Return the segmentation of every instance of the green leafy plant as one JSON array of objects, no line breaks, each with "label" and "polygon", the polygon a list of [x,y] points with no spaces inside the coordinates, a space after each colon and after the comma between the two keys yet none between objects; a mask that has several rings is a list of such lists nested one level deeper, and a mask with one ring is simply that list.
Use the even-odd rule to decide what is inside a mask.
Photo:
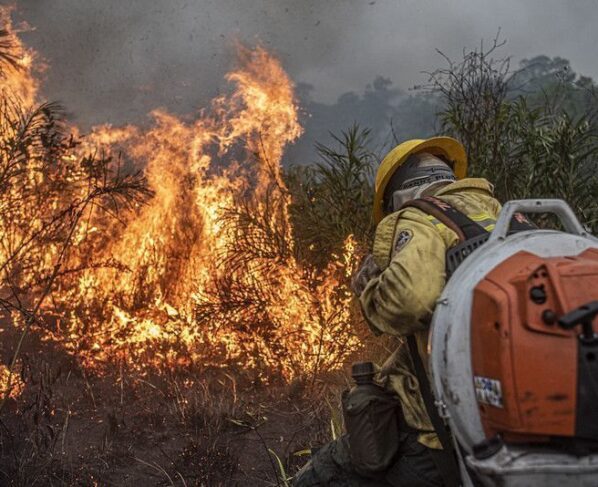
[{"label": "green leafy plant", "polygon": [[[454,62],[447,58],[448,67],[430,73],[429,88],[441,98],[441,108],[438,115],[441,131],[462,141],[466,148],[469,160],[469,175],[476,177],[484,177],[494,184],[497,197],[502,201],[520,198],[560,198],[568,202],[583,221],[594,231],[598,229],[598,215],[596,163],[598,154],[598,128],[595,117],[598,106],[592,81],[584,77],[578,78],[568,69],[568,63],[558,59],[551,64],[542,58],[543,68],[526,61],[520,71],[511,72],[509,58],[495,58],[496,54],[504,44],[496,38],[489,48],[466,52],[460,62]],[[526,71],[533,68],[532,75]]]},{"label": "green leafy plant", "polygon": [[317,143],[319,159],[315,164],[306,166],[294,166],[288,171],[287,178],[292,198],[291,212],[295,237],[300,257],[318,266],[325,265],[330,254],[339,254],[347,237],[352,234],[356,241],[365,248],[371,241],[373,230],[371,207],[373,195],[373,174],[377,159],[371,148],[370,130],[354,125],[339,135],[332,135],[338,147],[332,147]]}]

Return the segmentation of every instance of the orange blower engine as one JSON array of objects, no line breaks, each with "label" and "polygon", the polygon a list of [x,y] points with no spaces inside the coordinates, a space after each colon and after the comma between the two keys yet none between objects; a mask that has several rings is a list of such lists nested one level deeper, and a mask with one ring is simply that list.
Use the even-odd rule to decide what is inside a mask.
[{"label": "orange blower engine", "polygon": [[[505,486],[598,486],[598,308],[598,239],[586,233],[567,204],[559,200],[523,200],[506,203],[488,241],[471,252],[450,278],[436,308],[430,336],[432,383],[440,414],[449,424],[460,458],[463,485]],[[515,212],[556,213],[566,231],[534,230],[509,235],[509,225]]]}]

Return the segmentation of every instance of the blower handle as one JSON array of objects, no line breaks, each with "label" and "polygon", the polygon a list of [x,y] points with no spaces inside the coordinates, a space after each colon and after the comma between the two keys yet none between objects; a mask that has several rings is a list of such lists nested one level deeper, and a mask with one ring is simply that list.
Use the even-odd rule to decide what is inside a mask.
[{"label": "blower handle", "polygon": [[489,241],[503,240],[507,237],[512,219],[517,212],[530,213],[551,213],[556,215],[560,220],[567,232],[575,235],[584,236],[588,235],[571,208],[565,201],[558,199],[527,199],[525,200],[513,200],[508,202],[504,205],[497,221],[494,229],[489,237]]},{"label": "blower handle", "polygon": [[582,327],[582,334],[579,336],[582,341],[589,345],[594,345],[598,343],[598,334],[596,334],[593,328],[593,321],[598,314],[598,301],[592,301],[573,310],[562,316],[558,321],[559,326],[566,330],[570,330],[579,325]]}]

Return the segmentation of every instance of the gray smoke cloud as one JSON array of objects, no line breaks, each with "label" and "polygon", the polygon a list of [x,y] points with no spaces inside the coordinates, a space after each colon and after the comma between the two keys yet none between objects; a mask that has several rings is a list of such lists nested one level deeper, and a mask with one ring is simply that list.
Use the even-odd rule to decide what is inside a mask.
[{"label": "gray smoke cloud", "polygon": [[598,78],[595,50],[598,41],[598,3],[594,0],[563,1],[559,0],[329,0],[195,0],[19,0],[14,18],[27,21],[35,30],[24,35],[26,42],[35,47],[50,64],[44,91],[48,98],[62,101],[81,126],[88,127],[94,124],[138,122],[153,108],[162,107],[177,113],[188,113],[205,104],[222,89],[222,77],[232,64],[234,39],[251,44],[259,42],[276,53],[293,79],[314,86],[309,96],[322,103],[334,103],[340,94],[350,91],[360,92],[380,74],[402,89],[426,80],[421,71],[432,70],[443,62],[434,49],[438,48],[457,58],[464,47],[478,47],[481,37],[491,41],[500,26],[508,45],[504,52],[514,54],[516,59],[542,54],[570,59],[574,70]]}]

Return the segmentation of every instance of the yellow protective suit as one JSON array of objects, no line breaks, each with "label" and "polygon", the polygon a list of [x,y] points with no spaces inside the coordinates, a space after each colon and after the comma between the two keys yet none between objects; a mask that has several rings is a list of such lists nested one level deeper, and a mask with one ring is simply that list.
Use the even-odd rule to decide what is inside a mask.
[{"label": "yellow protective suit", "polygon": [[[375,262],[382,271],[378,276],[370,280],[359,297],[365,319],[375,333],[387,333],[401,338],[414,333],[423,362],[427,366],[427,346],[429,323],[436,303],[446,282],[445,257],[447,250],[458,243],[458,235],[434,218],[415,208],[407,208],[386,216],[377,226],[373,251]],[[428,447],[441,449],[441,447],[425,408],[406,343],[399,346],[383,366],[380,375],[386,386],[395,390],[401,401],[406,422],[411,427],[420,431],[419,441]],[[450,204],[490,231],[493,227],[501,207],[493,195],[493,188],[485,179],[464,179],[439,188],[433,195]]]}]

